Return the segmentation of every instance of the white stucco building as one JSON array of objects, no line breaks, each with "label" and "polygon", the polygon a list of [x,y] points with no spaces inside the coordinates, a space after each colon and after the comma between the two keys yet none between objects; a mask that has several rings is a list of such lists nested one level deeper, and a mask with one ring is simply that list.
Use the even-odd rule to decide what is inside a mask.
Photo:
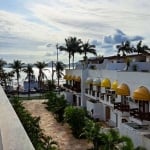
[{"label": "white stucco building", "polygon": [[130,64],[131,65],[127,66],[126,61],[126,57],[119,57],[114,56],[110,57],[106,57],[103,61],[100,61],[96,58],[89,59],[88,64],[83,63],[78,65],[76,69],[70,70],[66,70],[66,74],[64,78],[66,80],[66,84],[63,86],[66,88],[65,95],[67,100],[73,105],[84,107],[88,110],[89,114],[94,118],[106,121],[110,126],[118,128],[121,134],[130,136],[133,141],[135,146],[143,146],[149,149],[150,145],[150,55],[133,55],[128,57],[130,60]]}]

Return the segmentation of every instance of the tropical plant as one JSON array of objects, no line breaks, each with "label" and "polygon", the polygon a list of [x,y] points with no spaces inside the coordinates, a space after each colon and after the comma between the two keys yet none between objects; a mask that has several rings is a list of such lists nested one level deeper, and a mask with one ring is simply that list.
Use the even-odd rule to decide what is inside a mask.
[{"label": "tropical plant", "polygon": [[16,72],[17,84],[17,91],[19,97],[19,85],[20,73],[22,70],[24,66],[24,63],[21,62],[21,60],[14,60],[14,62],[10,64],[10,67],[14,70],[12,70],[15,74]]},{"label": "tropical plant", "polygon": [[70,106],[66,107],[64,114],[64,118],[65,120],[70,126],[72,130],[73,135],[78,138],[79,138],[85,125],[85,113],[84,109],[73,106]]},{"label": "tropical plant", "polygon": [[110,129],[108,132],[103,134],[103,141],[104,143],[101,147],[101,149],[106,150],[134,150],[134,147],[132,141],[129,137],[125,136],[120,136],[119,132],[113,129]]},{"label": "tropical plant", "polygon": [[117,52],[119,57],[120,53],[121,52],[122,52],[122,56],[126,56],[127,53],[133,53],[134,51],[134,47],[132,46],[131,48],[131,45],[129,41],[125,41],[123,42],[119,45],[116,46],[117,50],[118,48],[118,52]]},{"label": "tropical plant", "polygon": [[46,94],[46,98],[48,99],[48,102],[46,102],[47,106],[47,109],[55,114],[55,117],[58,122],[62,122],[64,120],[64,116],[63,118],[65,108],[69,105],[68,104],[66,100],[63,95],[61,97],[59,94],[59,97],[56,93],[52,92],[50,92]]},{"label": "tropical plant", "polygon": [[145,150],[147,149],[141,146],[139,146],[134,149],[135,150]]},{"label": "tropical plant", "polygon": [[142,41],[139,41],[136,46],[135,52],[139,53],[137,54],[143,53],[141,54],[146,54],[150,53],[150,49],[147,45],[143,45],[142,47]]},{"label": "tropical plant", "polygon": [[5,82],[5,73],[4,66],[8,63],[2,59],[0,59],[0,82],[2,86],[3,82]]},{"label": "tropical plant", "polygon": [[73,69],[74,67],[74,54],[78,52],[79,53],[80,53],[81,47],[81,40],[76,38],[77,37],[70,37],[67,39],[65,39],[65,46],[59,46],[59,50],[61,51],[65,51],[68,52],[69,56],[69,70],[70,68],[70,61],[72,55],[73,58]]},{"label": "tropical plant", "polygon": [[94,122],[94,121],[87,119],[86,119],[85,123],[85,127],[84,127],[80,136],[83,137],[81,136],[85,136],[86,139],[89,139],[87,140],[93,143],[93,150],[99,150],[101,145],[103,145],[104,141],[103,143],[103,134],[101,132],[101,128],[100,124]]},{"label": "tropical plant", "polygon": [[28,64],[26,68],[23,69],[23,71],[27,74],[26,79],[28,79],[28,97],[30,97],[30,93],[31,79],[33,78],[34,74],[34,72],[31,64]]},{"label": "tropical plant", "polygon": [[81,55],[83,52],[84,56],[84,60],[88,59],[87,58],[87,53],[90,53],[96,56],[97,56],[96,49],[95,50],[95,45],[91,45],[88,40],[87,42],[82,44],[82,48]]},{"label": "tropical plant", "polygon": [[39,69],[38,80],[38,86],[41,92],[43,80],[45,78],[47,78],[47,77],[44,72],[43,73],[44,68],[48,66],[48,64],[43,61],[44,62],[39,62],[39,61],[35,63],[35,66]]},{"label": "tropical plant", "polygon": [[56,62],[55,66],[57,79],[58,83],[57,81],[58,85],[59,88],[59,82],[60,78],[63,78],[61,77],[65,74],[63,74],[64,69],[66,66],[67,65],[63,64],[64,63],[59,61],[57,62]]},{"label": "tropical plant", "polygon": [[11,101],[12,103],[12,107],[13,105],[14,109],[16,112],[21,122],[29,137],[32,143],[36,150],[56,150],[58,148],[57,143],[58,142],[53,141],[51,137],[47,136],[45,136],[42,132],[42,130],[39,125],[40,117],[32,117],[25,108],[22,103],[23,102],[18,99],[19,98],[15,98]]}]

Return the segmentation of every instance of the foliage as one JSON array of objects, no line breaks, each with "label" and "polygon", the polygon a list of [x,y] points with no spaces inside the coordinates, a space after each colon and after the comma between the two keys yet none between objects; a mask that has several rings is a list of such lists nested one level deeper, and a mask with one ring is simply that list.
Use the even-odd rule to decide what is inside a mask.
[{"label": "foliage", "polygon": [[84,136],[90,141],[94,144],[93,145],[94,150],[99,150],[101,144],[102,146],[103,142],[103,134],[101,134],[101,126],[97,123],[94,122],[94,121],[87,119],[86,118],[85,126],[82,131],[81,135],[79,136]]},{"label": "foliage", "polygon": [[[74,64],[74,54],[76,53],[80,53],[81,51],[81,43],[82,43],[81,39],[77,39],[76,37],[70,37],[66,39],[65,40],[65,46],[59,46],[60,51],[64,51],[68,52],[69,56],[69,70],[70,68],[70,61],[72,55],[73,58],[73,66]],[[74,69],[74,66],[73,67]]]},{"label": "foliage", "polygon": [[85,125],[85,113],[84,109],[73,106],[69,106],[67,107],[66,107],[64,115],[65,120],[70,126],[72,130],[73,134],[75,137],[79,138]]},{"label": "foliage", "polygon": [[132,141],[129,137],[125,136],[120,136],[119,132],[113,129],[110,129],[107,133],[103,133],[103,142],[104,142],[102,146],[102,149],[105,150],[118,150],[116,149],[121,150],[132,150],[134,149]]},{"label": "foliage", "polygon": [[14,60],[14,62],[10,64],[10,66],[13,70],[12,71],[16,73],[17,81],[17,87],[18,85],[17,89],[18,97],[19,95],[19,86],[20,72],[21,72],[23,67],[24,67],[24,63],[21,62],[21,60]]},{"label": "foliage", "polygon": [[36,150],[56,150],[57,148],[58,147],[56,142],[52,140],[52,138],[51,137],[47,137],[43,134],[41,129],[39,125],[40,118],[38,117],[33,117],[27,112],[23,106],[21,101],[17,98],[16,98],[12,100],[12,105],[14,108],[19,118],[27,133],[30,139]]},{"label": "foliage", "polygon": [[30,89],[31,79],[34,79],[32,78],[36,76],[34,76],[34,72],[32,66],[33,65],[28,64],[26,68],[23,69],[23,71],[27,74],[26,78],[28,79],[28,97],[30,97]]},{"label": "foliage", "polygon": [[59,62],[56,62],[55,66],[56,70],[56,74],[58,82],[58,88],[59,86],[59,79],[65,74],[61,73],[65,70],[63,69],[67,66],[62,62],[58,61]]},{"label": "foliage", "polygon": [[69,105],[68,104],[64,97],[65,96],[60,96],[59,94],[59,97],[56,93],[52,92],[50,92],[46,94],[46,98],[48,99],[48,102],[46,102],[47,106],[47,108],[50,112],[51,110],[55,115],[56,119],[58,122],[62,122],[64,119],[63,115],[64,113],[65,108]]},{"label": "foliage", "polygon": [[48,66],[48,64],[43,61],[44,62],[39,62],[39,61],[35,63],[35,66],[39,69],[38,80],[38,84],[40,91],[42,87],[42,82],[45,77],[47,80],[47,76],[43,73],[45,72],[43,72],[44,68]]}]

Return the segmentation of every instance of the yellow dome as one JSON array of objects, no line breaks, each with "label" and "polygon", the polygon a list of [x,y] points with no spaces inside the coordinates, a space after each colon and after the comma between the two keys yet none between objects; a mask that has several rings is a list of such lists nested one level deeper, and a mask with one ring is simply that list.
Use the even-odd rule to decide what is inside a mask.
[{"label": "yellow dome", "polygon": [[100,86],[101,82],[99,78],[95,78],[93,81],[93,85],[98,86]]},{"label": "yellow dome", "polygon": [[150,101],[150,94],[149,90],[145,87],[143,86],[141,86],[137,88],[133,93],[133,99],[137,100],[146,101]]},{"label": "yellow dome", "polygon": [[128,96],[130,95],[130,90],[127,84],[124,83],[120,84],[117,88],[117,92],[116,90],[117,94],[117,95]]},{"label": "yellow dome", "polygon": [[68,75],[68,79],[67,77],[68,80],[72,80],[72,75]]},{"label": "yellow dome", "polygon": [[88,77],[86,81],[87,84],[92,84],[93,80],[92,78]]},{"label": "yellow dome", "polygon": [[80,82],[81,80],[80,76],[77,76],[75,80],[75,81]]},{"label": "yellow dome", "polygon": [[101,83],[101,87],[110,88],[111,87],[111,83],[109,79],[108,78],[104,78],[106,79],[103,79]]},{"label": "yellow dome", "polygon": [[111,88],[112,90],[116,91],[118,86],[118,81],[116,80],[112,83]]},{"label": "yellow dome", "polygon": [[76,78],[76,76],[74,75],[70,78],[73,80],[77,79]]},{"label": "yellow dome", "polygon": [[66,75],[64,75],[64,79],[66,79],[67,81],[68,76]]}]

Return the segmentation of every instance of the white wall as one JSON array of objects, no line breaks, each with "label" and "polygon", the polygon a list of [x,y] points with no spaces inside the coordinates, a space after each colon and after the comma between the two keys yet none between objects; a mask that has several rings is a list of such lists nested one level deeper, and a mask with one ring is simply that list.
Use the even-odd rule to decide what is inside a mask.
[{"label": "white wall", "polygon": [[34,148],[24,129],[13,108],[10,103],[1,86],[0,87],[0,97],[1,95],[0,104],[0,126],[2,139],[3,149],[6,150],[34,150]]}]

